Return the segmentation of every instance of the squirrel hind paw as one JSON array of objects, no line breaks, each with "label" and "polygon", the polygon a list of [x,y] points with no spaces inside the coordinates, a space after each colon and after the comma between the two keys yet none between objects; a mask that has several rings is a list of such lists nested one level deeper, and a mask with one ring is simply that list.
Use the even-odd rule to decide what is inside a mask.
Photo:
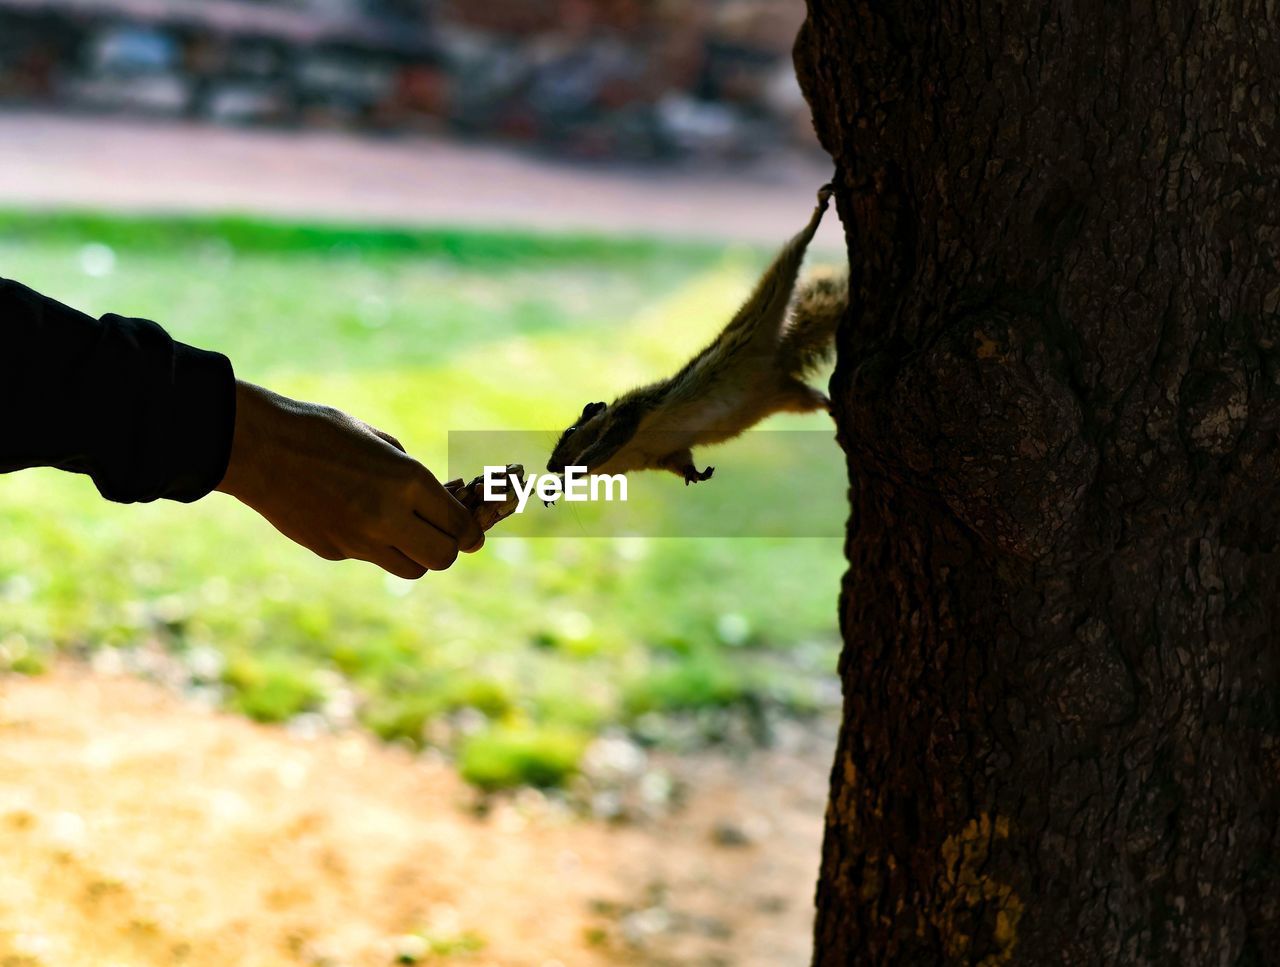
[{"label": "squirrel hind paw", "polygon": [[684,478],[686,486],[692,483],[708,480],[712,477],[715,468],[711,466],[702,471],[698,471],[692,464],[684,468]]}]

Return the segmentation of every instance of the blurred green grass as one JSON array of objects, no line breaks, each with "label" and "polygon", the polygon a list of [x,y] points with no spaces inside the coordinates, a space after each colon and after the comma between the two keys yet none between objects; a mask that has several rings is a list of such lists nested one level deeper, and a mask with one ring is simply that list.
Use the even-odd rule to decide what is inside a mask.
[{"label": "blurred green grass", "polygon": [[[316,560],[232,500],[217,493],[191,507],[169,504],[123,507],[102,502],[88,479],[39,469],[0,478],[0,666],[33,673],[56,651],[161,650],[189,660],[193,681],[219,689],[226,705],[263,721],[279,721],[353,699],[360,720],[386,738],[418,745],[433,741],[432,725],[464,711],[482,719],[453,742],[467,775],[484,787],[562,780],[585,740],[606,725],[706,708],[770,702],[803,711],[835,664],[835,600],[842,563],[839,540],[739,538],[492,539],[484,551],[414,585],[385,576],[368,564]],[[248,219],[150,218],[0,213],[0,272],[93,314],[116,312],[154,318],[179,339],[229,354],[240,376],[299,397],[329,403],[396,435],[415,456],[444,473],[448,430],[546,429],[548,441],[584,404],[665,373],[706,342],[742,300],[768,253],[632,240],[534,236],[448,230],[413,232],[272,224]],[[822,417],[786,417],[770,426],[822,429]]]}]

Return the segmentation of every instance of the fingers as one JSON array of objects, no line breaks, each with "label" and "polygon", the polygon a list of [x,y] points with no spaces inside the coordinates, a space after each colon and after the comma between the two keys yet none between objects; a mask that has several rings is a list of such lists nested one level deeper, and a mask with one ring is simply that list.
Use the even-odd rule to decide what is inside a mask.
[{"label": "fingers", "polygon": [[410,522],[397,537],[396,544],[397,549],[415,562],[432,571],[443,571],[453,565],[459,552],[458,543],[454,538],[442,532],[429,522],[414,514]]},{"label": "fingers", "polygon": [[452,538],[464,553],[473,553],[481,548],[485,541],[484,532],[468,509],[455,499],[451,493],[424,467],[419,482],[419,496],[414,509],[418,516]]},{"label": "fingers", "polygon": [[456,500],[425,466],[414,463],[415,477],[408,517],[397,526],[390,543],[401,560],[392,562],[401,567],[400,571],[394,570],[381,560],[374,562],[401,577],[407,560],[417,572],[410,577],[415,580],[427,571],[444,571],[454,564],[460,550],[471,554],[484,545],[484,534],[469,510]]},{"label": "fingers", "polygon": [[418,580],[427,572],[429,568],[408,557],[395,547],[384,547],[376,550],[363,558],[397,577],[407,580]]},{"label": "fingers", "polygon": [[461,551],[468,554],[478,552],[485,545],[485,535],[484,531],[477,522],[471,512],[455,501],[458,507],[462,507],[462,512],[465,516],[467,525],[463,532],[458,536],[458,543]]},{"label": "fingers", "polygon": [[[398,521],[385,548],[380,545],[373,562],[389,572],[412,580],[420,578],[427,571],[443,571],[453,565],[460,550],[473,553],[484,544],[484,534],[471,513],[459,503],[425,466],[410,458],[406,463],[412,485],[409,497],[408,516]],[[405,451],[399,440],[386,432],[365,424],[369,431],[401,452]]]},{"label": "fingers", "polygon": [[369,560],[391,573],[412,580],[420,578],[428,571],[445,571],[454,564],[460,550],[473,553],[484,544],[484,533],[469,511],[453,497],[426,467],[410,459],[401,466],[407,470],[411,486],[407,494],[401,491],[398,499],[382,506],[379,514],[384,519],[374,530],[383,539],[374,541],[375,552],[361,554],[362,559]]},{"label": "fingers", "polygon": [[485,536],[484,532],[470,512],[450,496],[451,505],[448,510],[448,515],[450,519],[450,528],[449,533],[455,538],[458,548],[465,553],[474,553],[482,548],[485,542]]},{"label": "fingers", "polygon": [[[460,537],[459,540],[464,553],[473,553],[482,548],[485,542],[484,529],[476,523],[474,516],[464,505],[470,523],[475,525],[474,531],[468,527]],[[463,478],[456,478],[445,483],[443,487],[457,503],[457,494],[465,485]]]}]

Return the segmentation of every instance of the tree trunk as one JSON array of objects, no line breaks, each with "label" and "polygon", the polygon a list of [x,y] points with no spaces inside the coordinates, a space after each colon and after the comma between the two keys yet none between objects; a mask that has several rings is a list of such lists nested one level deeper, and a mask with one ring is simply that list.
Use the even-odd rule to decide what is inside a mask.
[{"label": "tree trunk", "polygon": [[1280,5],[1274,0],[1106,4],[1093,0],[924,3],[811,0],[795,58],[821,140],[837,163],[837,203],[846,227],[853,292],[832,386],[841,443],[848,455],[852,503],[842,601],[844,720],[833,776],[818,902],[815,964],[1251,964],[1280,962],[1280,442]]}]

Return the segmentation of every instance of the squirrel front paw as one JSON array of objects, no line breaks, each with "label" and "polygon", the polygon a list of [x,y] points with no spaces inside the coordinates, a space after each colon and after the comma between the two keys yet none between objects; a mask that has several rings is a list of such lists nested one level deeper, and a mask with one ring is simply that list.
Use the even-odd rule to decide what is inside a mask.
[{"label": "squirrel front paw", "polygon": [[834,193],[834,183],[827,183],[820,187],[817,194],[818,204],[820,208],[825,209]]},{"label": "squirrel front paw", "polygon": [[683,469],[686,486],[692,483],[697,482],[704,481],[712,477],[715,468],[711,466],[702,471],[698,471],[694,465],[691,464]]}]

